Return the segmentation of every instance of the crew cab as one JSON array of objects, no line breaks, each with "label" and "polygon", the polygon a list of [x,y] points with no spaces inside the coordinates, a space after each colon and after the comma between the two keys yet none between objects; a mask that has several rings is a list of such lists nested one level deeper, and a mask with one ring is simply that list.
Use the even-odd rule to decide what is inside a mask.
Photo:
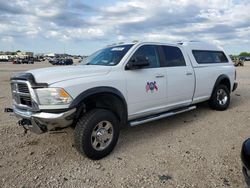
[{"label": "crew cab", "polygon": [[119,135],[120,129],[125,126],[133,126],[156,120],[195,109],[197,103],[207,101],[212,109],[219,110],[226,110],[230,102],[230,95],[237,87],[235,68],[229,57],[222,48],[212,44],[200,42],[186,42],[175,44],[148,42],[137,42],[106,47],[94,53],[83,62],[76,66],[58,67],[53,67],[32,70],[14,75],[11,79],[11,84],[13,99],[13,111],[20,119],[19,124],[36,133],[58,130],[70,126],[75,127],[75,146],[78,151],[92,159],[101,159],[110,153],[116,145]]}]

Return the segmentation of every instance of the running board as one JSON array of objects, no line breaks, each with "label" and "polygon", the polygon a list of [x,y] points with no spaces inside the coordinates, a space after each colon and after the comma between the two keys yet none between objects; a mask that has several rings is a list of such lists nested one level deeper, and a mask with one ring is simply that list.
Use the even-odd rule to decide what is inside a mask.
[{"label": "running board", "polygon": [[130,126],[134,126],[146,123],[157,120],[171,116],[185,112],[190,111],[196,109],[196,106],[192,106],[188,107],[182,108],[175,110],[164,113],[159,114],[146,117],[147,118],[142,118],[130,121],[129,124]]}]

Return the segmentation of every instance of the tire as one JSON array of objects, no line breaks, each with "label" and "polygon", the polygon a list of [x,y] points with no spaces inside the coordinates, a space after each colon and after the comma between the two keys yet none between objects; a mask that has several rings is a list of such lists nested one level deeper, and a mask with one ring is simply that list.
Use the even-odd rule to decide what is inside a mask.
[{"label": "tire", "polygon": [[96,160],[100,159],[108,155],[114,148],[118,140],[120,129],[119,122],[116,116],[110,111],[103,109],[95,109],[88,112],[82,117],[77,122],[74,134],[75,146],[78,151],[82,154],[84,154],[91,159]]},{"label": "tire", "polygon": [[228,87],[224,85],[220,84],[221,85],[216,86],[209,101],[209,106],[213,109],[221,111],[223,111],[227,109],[230,103],[230,93]]}]

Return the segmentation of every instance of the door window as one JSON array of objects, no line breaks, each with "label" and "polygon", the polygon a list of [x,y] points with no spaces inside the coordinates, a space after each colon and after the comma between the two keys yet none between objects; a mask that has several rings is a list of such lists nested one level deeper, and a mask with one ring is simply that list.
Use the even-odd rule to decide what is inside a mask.
[{"label": "door window", "polygon": [[158,53],[157,48],[153,45],[146,45],[139,47],[139,49],[137,49],[137,51],[133,54],[132,58],[134,58],[138,56],[142,56],[146,57],[146,58],[149,62],[149,66],[143,67],[146,68],[155,68],[160,67],[160,65]]}]

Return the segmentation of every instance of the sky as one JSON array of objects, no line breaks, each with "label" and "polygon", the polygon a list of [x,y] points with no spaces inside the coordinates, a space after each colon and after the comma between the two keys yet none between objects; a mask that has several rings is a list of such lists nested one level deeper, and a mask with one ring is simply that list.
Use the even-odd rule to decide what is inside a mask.
[{"label": "sky", "polygon": [[212,42],[222,46],[229,54],[237,54],[243,51],[250,52],[250,0],[57,0],[0,0],[0,51],[32,51],[36,53],[50,53],[48,52],[88,55],[101,48],[114,43],[138,41],[146,41],[175,43],[181,41],[189,41],[191,40]]}]

